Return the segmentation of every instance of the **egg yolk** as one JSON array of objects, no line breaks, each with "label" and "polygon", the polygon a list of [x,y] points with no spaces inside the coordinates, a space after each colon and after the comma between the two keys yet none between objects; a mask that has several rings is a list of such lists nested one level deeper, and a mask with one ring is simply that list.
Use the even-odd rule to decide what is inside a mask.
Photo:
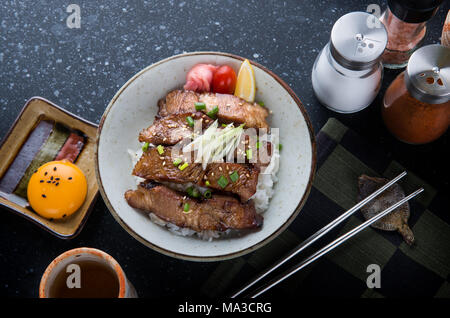
[{"label": "egg yolk", "polygon": [[68,161],[52,161],[41,166],[31,177],[28,184],[27,193],[29,203],[35,212],[45,218],[58,219],[64,218],[69,216],[78,210],[85,200],[87,192],[87,183],[84,173],[75,165]]}]

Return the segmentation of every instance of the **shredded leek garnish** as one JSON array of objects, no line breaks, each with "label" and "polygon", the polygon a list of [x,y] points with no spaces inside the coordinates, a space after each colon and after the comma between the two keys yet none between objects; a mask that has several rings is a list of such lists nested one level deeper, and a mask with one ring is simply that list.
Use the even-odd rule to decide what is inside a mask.
[{"label": "shredded leek garnish", "polygon": [[211,162],[221,162],[224,157],[228,157],[229,154],[233,153],[238,146],[243,132],[244,123],[237,127],[236,127],[231,123],[222,129],[218,128],[218,122],[216,119],[204,132],[203,134],[198,136],[189,144],[183,147],[183,152],[195,151],[197,152],[195,160],[196,163],[202,163],[202,168],[206,169],[207,164]]}]

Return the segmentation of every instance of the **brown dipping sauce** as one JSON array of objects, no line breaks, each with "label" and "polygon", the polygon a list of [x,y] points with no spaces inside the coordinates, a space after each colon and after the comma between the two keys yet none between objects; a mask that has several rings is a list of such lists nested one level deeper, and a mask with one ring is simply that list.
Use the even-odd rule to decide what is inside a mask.
[{"label": "brown dipping sauce", "polygon": [[385,123],[390,132],[403,142],[414,144],[421,144],[430,142],[438,138],[445,133],[450,123],[450,102],[439,104],[430,104],[424,103],[412,97],[406,87],[404,79],[404,72],[401,72],[387,90],[384,97],[382,109],[382,116]]},{"label": "brown dipping sauce", "polygon": [[71,273],[66,273],[66,270],[61,270],[57,275],[49,291],[49,296],[52,298],[117,298],[119,294],[119,282],[116,273],[107,265],[94,261],[86,260],[73,263],[80,265],[81,288],[67,288],[67,279]]}]

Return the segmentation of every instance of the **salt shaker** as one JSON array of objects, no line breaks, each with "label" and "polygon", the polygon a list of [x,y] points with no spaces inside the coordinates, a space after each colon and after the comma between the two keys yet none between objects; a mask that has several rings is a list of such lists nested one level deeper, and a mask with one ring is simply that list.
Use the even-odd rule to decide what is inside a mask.
[{"label": "salt shaker", "polygon": [[450,48],[436,44],[421,47],[412,54],[406,70],[397,76],[386,91],[383,101],[382,116],[386,126],[393,135],[403,142],[414,144],[421,144],[430,142],[438,138],[447,130],[450,123]]},{"label": "salt shaker", "polygon": [[312,84],[315,95],[322,104],[331,110],[342,113],[351,113],[359,111],[371,104],[380,89],[383,71],[383,67],[380,60],[387,43],[387,33],[382,23],[377,24],[370,23],[373,19],[373,15],[365,12],[351,12],[338,19],[332,28],[330,40],[317,57],[312,70]]},{"label": "salt shaker", "polygon": [[385,26],[388,33],[388,41],[387,46],[382,58],[384,67],[393,69],[402,68],[406,66],[411,55],[417,48],[421,46],[426,35],[426,24],[428,20],[432,18],[443,0],[388,0],[388,7],[379,19]]}]

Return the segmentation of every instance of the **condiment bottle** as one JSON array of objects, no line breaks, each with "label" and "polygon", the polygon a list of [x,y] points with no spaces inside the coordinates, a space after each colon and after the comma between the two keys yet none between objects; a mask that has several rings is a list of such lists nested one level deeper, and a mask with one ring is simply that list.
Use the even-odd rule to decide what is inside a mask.
[{"label": "condiment bottle", "polygon": [[386,49],[383,55],[383,65],[388,68],[396,69],[405,67],[412,53],[422,44],[426,34],[426,22],[433,17],[439,6],[443,0],[388,0],[388,9],[381,15],[380,20],[385,26],[388,33],[388,41]]},{"label": "condiment bottle", "polygon": [[410,59],[406,70],[397,76],[388,88],[385,94],[382,107],[382,117],[389,131],[401,141],[413,144],[421,144],[430,142],[441,136],[447,129],[450,123],[450,48],[437,44],[422,47],[414,52]]},{"label": "condiment bottle", "polygon": [[323,48],[316,59],[312,71],[312,82],[314,93],[321,103],[333,111],[344,113],[351,113],[356,112],[370,105],[380,89],[383,69],[380,59],[387,42],[387,33],[382,23],[374,28],[368,21],[374,17],[370,14],[363,12],[351,12],[339,18],[333,26],[329,43]]},{"label": "condiment bottle", "polygon": [[443,46],[450,47],[450,9],[447,14],[446,20],[445,20],[442,32],[441,39],[441,43]]}]

